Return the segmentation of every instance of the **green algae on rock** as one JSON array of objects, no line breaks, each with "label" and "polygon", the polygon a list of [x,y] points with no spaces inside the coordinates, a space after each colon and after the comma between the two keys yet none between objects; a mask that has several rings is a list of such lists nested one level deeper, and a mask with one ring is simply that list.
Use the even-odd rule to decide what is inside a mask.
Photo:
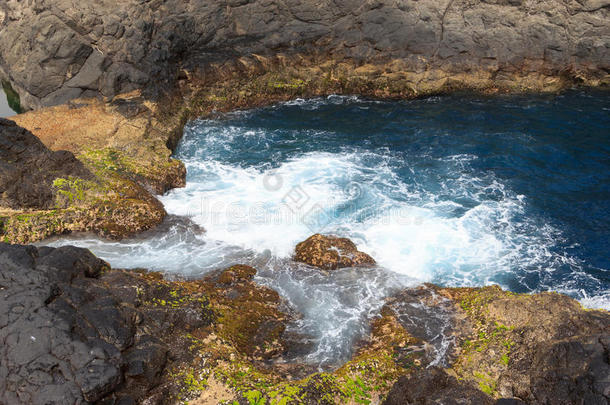
[{"label": "green algae on rock", "polygon": [[[94,401],[102,399],[203,404],[392,404],[417,403],[421,397],[442,403],[459,398],[492,404],[496,398],[518,398],[528,403],[573,403],[584,397],[590,404],[605,403],[605,378],[610,370],[606,360],[610,320],[608,312],[583,309],[576,301],[556,293],[514,294],[496,287],[472,288],[444,288],[431,285],[402,291],[392,297],[371,323],[370,333],[355,349],[352,359],[336,370],[321,372],[276,361],[290,344],[285,333],[285,324],[295,318],[282,307],[278,293],[252,282],[256,269],[239,264],[216,272],[201,280],[166,280],[159,272],[114,270],[85,250],[73,247],[53,248],[0,244],[0,271],[12,272],[3,291],[11,308],[22,303],[11,298],[17,290],[29,296],[37,306],[26,308],[30,325],[41,333],[55,333],[55,341],[67,344],[74,339],[88,346],[87,353],[99,354],[87,385],[73,383],[75,377],[66,372],[56,394]],[[429,343],[417,336],[416,326],[406,321],[411,302],[435,309],[435,305],[451,304],[455,349],[446,368],[428,367],[431,358],[418,349]],[[39,387],[23,373],[15,373],[22,395],[36,395]],[[18,347],[8,344],[7,356],[18,355]],[[114,355],[100,357],[98,346]],[[71,364],[71,357],[59,357],[57,362]],[[55,316],[61,316],[62,322],[47,322]],[[32,370],[45,366],[31,361]],[[11,385],[1,395],[13,395]],[[94,330],[86,326],[93,322],[99,326]],[[64,329],[65,321],[75,327]],[[49,350],[44,344],[35,350]],[[13,363],[0,361],[0,367]]]},{"label": "green algae on rock", "polygon": [[149,229],[160,223],[165,216],[165,210],[152,193],[162,193],[171,188],[184,186],[186,172],[183,164],[171,158],[171,151],[167,146],[174,131],[180,130],[185,121],[177,117],[167,118],[156,105],[144,102],[136,93],[119,98],[108,104],[92,100],[84,100],[79,103],[26,113],[13,117],[18,124],[30,129],[50,149],[56,154],[69,153],[58,151],[67,150],[76,155],[76,162],[83,168],[78,172],[55,173],[47,169],[36,169],[49,179],[44,200],[46,205],[29,208],[22,203],[5,206],[0,212],[4,225],[1,236],[3,241],[17,243],[29,243],[54,235],[80,231],[90,231],[106,237],[120,238]]},{"label": "green algae on rock", "polygon": [[18,114],[24,112],[21,106],[19,95],[12,87],[9,81],[5,80],[0,80],[3,90],[6,95],[8,106],[14,111]]},{"label": "green algae on rock", "polygon": [[557,293],[517,294],[505,291],[496,286],[477,288],[445,288],[429,285],[429,290],[453,302],[452,333],[455,344],[448,369],[430,368],[400,379],[387,398],[386,405],[410,403],[416,393],[438,401],[453,397],[474,398],[484,393],[488,398],[480,403],[490,403],[499,398],[517,398],[528,403],[548,403],[569,404],[578,402],[579,398],[588,398],[588,403],[604,403],[606,384],[603,380],[610,370],[607,362],[603,360],[610,331],[610,315],[607,311],[587,310],[571,298]]}]

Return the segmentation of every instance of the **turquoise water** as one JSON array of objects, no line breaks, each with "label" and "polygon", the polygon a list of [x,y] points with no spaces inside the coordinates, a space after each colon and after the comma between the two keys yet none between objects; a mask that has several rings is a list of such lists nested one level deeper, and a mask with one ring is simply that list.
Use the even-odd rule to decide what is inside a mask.
[{"label": "turquoise water", "polygon": [[[316,345],[306,360],[323,365],[335,365],[349,356],[352,342],[366,331],[367,321],[381,307],[384,297],[401,287],[427,282],[456,286],[498,284],[515,292],[560,291],[579,299],[585,306],[610,308],[610,92],[570,91],[560,95],[490,96],[457,95],[410,101],[382,102],[335,96],[311,100],[298,100],[262,109],[235,112],[211,119],[191,121],[175,154],[188,168],[187,186],[160,197],[171,216],[159,229],[123,242],[106,242],[94,238],[60,239],[52,244],[73,243],[88,247],[117,266],[150,268],[196,278],[212,269],[239,262],[252,264],[259,269],[258,281],[277,289],[303,318],[292,326],[313,335]],[[290,260],[295,244],[317,231],[350,237],[364,251],[372,255],[380,266],[375,269],[346,269],[327,275]],[[195,224],[207,229],[201,234]]]}]

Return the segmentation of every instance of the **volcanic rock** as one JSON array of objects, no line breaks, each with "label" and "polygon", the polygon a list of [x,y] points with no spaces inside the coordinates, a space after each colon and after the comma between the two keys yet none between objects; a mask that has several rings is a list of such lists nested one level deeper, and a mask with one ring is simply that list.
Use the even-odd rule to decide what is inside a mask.
[{"label": "volcanic rock", "polygon": [[[400,378],[390,392],[384,404],[489,403],[493,399],[498,399],[497,403],[560,404],[584,403],[602,405],[610,398],[610,362],[608,358],[608,345],[610,341],[610,313],[602,310],[585,310],[574,300],[558,293],[516,294],[505,291],[496,286],[481,288],[444,288],[428,285],[415,289],[407,289],[388,299],[382,313],[394,313],[399,324],[409,333],[422,339],[424,343],[439,349],[434,340],[437,335],[434,316],[428,326],[421,314],[442,314],[448,325],[439,331],[444,334],[449,345],[444,370],[433,367],[414,369],[408,376]],[[421,333],[430,326],[431,331]],[[446,305],[453,302],[453,309]]]},{"label": "volcanic rock", "polygon": [[[102,403],[106,404],[141,403],[160,404],[169,402],[188,391],[192,379],[185,378],[182,370],[201,370],[201,349],[210,365],[212,356],[221,357],[223,362],[229,361],[228,354],[261,358],[269,358],[282,351],[281,335],[288,316],[279,311],[279,297],[275,291],[257,285],[250,280],[253,269],[239,266],[210,275],[205,281],[167,281],[159,274],[141,270],[129,271],[112,269],[87,250],[70,246],[55,248],[0,244],[0,342],[0,404],[58,404]],[[202,343],[215,340],[213,330],[227,337],[226,343]]]},{"label": "volcanic rock", "polygon": [[73,154],[67,151],[50,151],[35,135],[11,121],[0,118],[0,207],[16,209],[23,208],[33,208],[46,209],[54,206],[55,202],[53,187],[53,181],[57,178],[77,177],[83,179],[89,179],[93,177],[81,162],[77,160]]},{"label": "volcanic rock", "polygon": [[308,264],[326,270],[332,270],[347,267],[372,266],[376,264],[375,260],[367,254],[359,251],[354,243],[350,239],[318,234],[315,234],[304,241],[296,245],[294,260]]},{"label": "volcanic rock", "polygon": [[[21,1],[9,0],[0,5],[0,75],[8,78],[19,93],[23,104],[30,108],[62,104],[72,99],[98,96],[111,97],[136,89],[147,89],[154,93],[189,75],[182,73],[234,64],[243,71],[268,69],[268,56],[280,55],[285,67],[299,65],[307,55],[320,55],[314,66],[329,60],[336,64],[351,60],[363,73],[380,77],[389,74],[389,83],[416,78],[409,84],[419,93],[429,87],[451,87],[461,82],[484,80],[509,87],[528,87],[535,81],[545,86],[564,77],[582,81],[607,79],[610,43],[609,4],[601,0],[526,2],[522,0],[446,1],[431,0],[323,1],[269,1],[241,0],[225,2],[210,2],[179,0],[149,1],[95,1],[45,0]],[[327,80],[337,77],[331,70]]]},{"label": "volcanic rock", "polygon": [[448,375],[442,368],[436,367],[432,367],[423,372],[417,372],[413,376],[409,377],[404,376],[399,378],[392,388],[382,405],[431,405],[435,404],[452,405],[466,404],[489,405],[494,403],[493,399],[482,392],[471,383],[460,381],[453,376]]}]

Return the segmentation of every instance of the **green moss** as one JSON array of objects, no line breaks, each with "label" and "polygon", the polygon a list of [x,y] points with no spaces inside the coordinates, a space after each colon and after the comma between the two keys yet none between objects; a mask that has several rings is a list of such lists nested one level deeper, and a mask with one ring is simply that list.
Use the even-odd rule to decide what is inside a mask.
[{"label": "green moss", "polygon": [[169,373],[169,377],[174,380],[179,387],[177,399],[185,404],[189,400],[197,397],[208,387],[207,380],[209,376],[209,371],[205,370],[196,370],[192,368],[187,368],[189,369],[177,370]]},{"label": "green moss", "polygon": [[349,398],[360,404],[369,404],[371,396],[369,392],[373,389],[361,379],[359,375],[354,378],[348,378],[344,384],[344,388],[346,393]]},{"label": "green moss", "polygon": [[0,234],[4,242],[9,243],[19,243],[23,244],[28,243],[42,239],[51,235],[65,232],[70,229],[65,216],[75,215],[73,211],[59,210],[41,210],[9,215],[4,217],[3,224],[4,222],[3,230]]},{"label": "green moss", "polygon": [[488,375],[480,372],[474,372],[474,376],[478,381],[479,389],[489,395],[494,395],[496,388],[496,381]]},{"label": "green moss", "polygon": [[97,183],[74,177],[68,178],[57,178],[54,180],[52,185],[56,193],[56,205],[61,208],[74,205],[75,203],[84,202],[86,199],[88,193],[92,190],[98,190],[99,188]]},{"label": "green moss", "polygon": [[135,173],[142,171],[142,167],[135,163],[135,161],[127,156],[123,152],[110,148],[102,148],[104,149],[91,150],[87,150],[80,155],[79,158],[95,169],[101,174],[105,171],[111,171],[121,173],[131,171]]},{"label": "green moss", "polygon": [[265,405],[267,402],[267,400],[260,391],[256,390],[252,390],[244,393],[244,397],[248,400],[248,404],[251,405]]},{"label": "green moss", "polygon": [[25,112],[21,106],[19,94],[14,90],[9,82],[5,80],[2,80],[1,83],[4,91],[6,95],[8,104],[10,108],[18,114]]}]

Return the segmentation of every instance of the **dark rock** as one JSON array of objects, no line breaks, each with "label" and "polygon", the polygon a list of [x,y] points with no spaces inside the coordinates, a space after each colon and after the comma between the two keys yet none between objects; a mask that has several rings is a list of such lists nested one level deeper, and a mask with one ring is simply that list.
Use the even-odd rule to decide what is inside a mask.
[{"label": "dark rock", "polygon": [[368,254],[358,251],[356,246],[350,239],[316,234],[310,237],[296,246],[294,260],[327,270],[332,270],[345,267],[372,266],[377,263]]},{"label": "dark rock", "polygon": [[[445,350],[444,365],[451,368],[446,372],[429,367],[413,371],[413,376],[400,378],[388,396],[387,404],[489,403],[491,396],[486,399],[484,393],[503,398],[496,404],[606,404],[610,396],[610,360],[607,355],[610,342],[610,315],[607,311],[585,310],[577,301],[558,293],[516,294],[504,291],[496,286],[480,288],[440,288],[429,284],[420,288],[404,290],[389,298],[382,311],[391,311],[404,329],[424,342],[424,346]],[[438,336],[444,341],[439,346]]]},{"label": "dark rock", "polygon": [[284,335],[287,322],[293,317],[283,310],[284,303],[277,292],[269,288],[257,285],[252,280],[256,273],[256,269],[243,265],[235,265],[225,269],[213,272],[205,277],[200,284],[210,298],[223,309],[224,323],[220,334],[226,339],[232,342],[237,350],[256,360],[268,360],[276,358],[288,352],[288,343]]},{"label": "dark rock", "polygon": [[153,93],[172,83],[181,67],[193,70],[212,64],[221,64],[254,54],[318,54],[340,62],[347,59],[358,62],[398,61],[404,65],[403,72],[417,72],[421,63],[431,70],[437,69],[446,76],[481,68],[500,75],[505,72],[541,73],[569,71],[604,78],[609,67],[610,27],[608,20],[608,3],[603,1],[566,2],[558,0],[530,3],[519,0],[488,0],[481,2],[439,2],[434,0],[402,1],[384,0],[371,2],[341,1],[251,1],[211,2],[176,0],[156,1],[129,0],[118,2],[74,2],[66,0],[36,0],[27,2],[5,1],[0,8],[0,69],[20,94],[23,104],[31,108],[58,104],[88,93],[109,97],[140,88],[147,88]]},{"label": "dark rock", "polygon": [[[143,399],[162,382],[161,377],[171,359],[189,360],[188,342],[177,338],[196,328],[211,325],[214,315],[201,299],[190,301],[150,282],[151,277],[139,273],[111,270],[107,264],[84,249],[72,247],[53,248],[0,244],[0,340],[4,343],[0,348],[0,404],[73,404],[102,401],[118,398],[108,403],[134,403],[134,399]],[[181,305],[163,306],[154,303],[173,298]]]},{"label": "dark rock", "polygon": [[461,381],[450,375],[442,369],[437,367],[431,367],[427,369],[419,371],[408,377],[400,377],[394,385],[382,405],[451,405],[474,404],[480,405],[493,404],[494,402],[491,398],[467,382]]},{"label": "dark rock", "polygon": [[0,118],[0,206],[16,209],[32,208],[47,209],[53,207],[55,203],[53,181],[57,178],[77,177],[83,179],[89,179],[93,176],[72,153],[65,151],[51,151],[35,136],[30,132],[18,126],[11,121]]},{"label": "dark rock", "polygon": [[501,398],[496,401],[494,405],[521,405],[526,403],[520,400],[521,399],[513,398]]}]

